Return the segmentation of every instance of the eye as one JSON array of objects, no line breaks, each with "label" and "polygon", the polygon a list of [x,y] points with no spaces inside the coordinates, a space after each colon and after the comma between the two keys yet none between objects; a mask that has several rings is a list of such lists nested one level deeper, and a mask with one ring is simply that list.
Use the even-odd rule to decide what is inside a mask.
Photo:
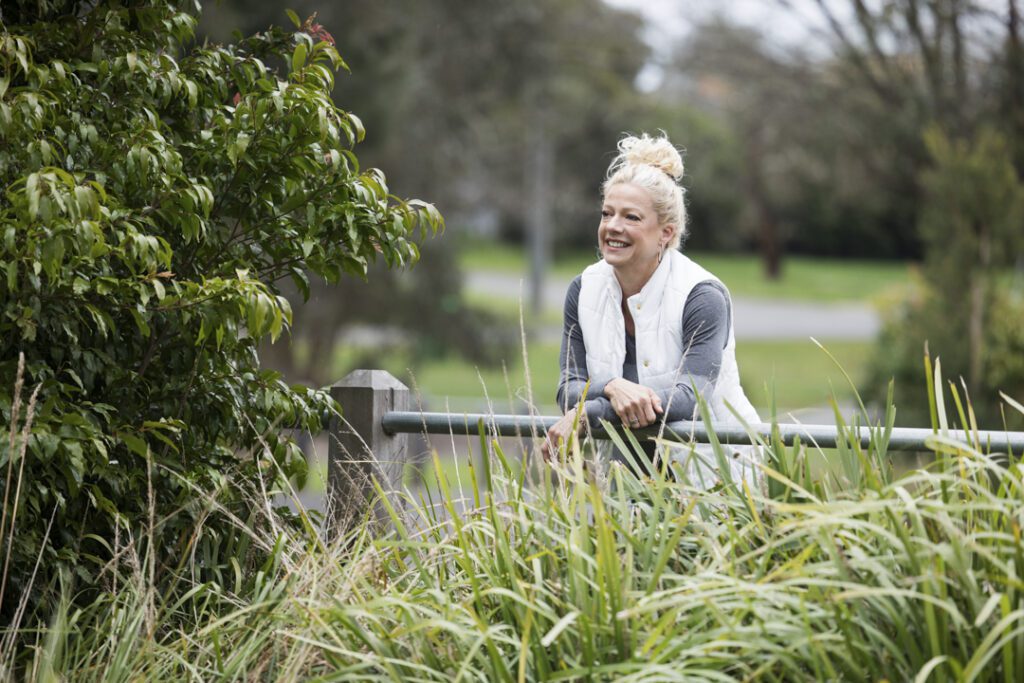
[{"label": "eye", "polygon": [[627,217],[630,221],[637,222],[641,220],[640,216],[636,214],[628,214]]},{"label": "eye", "polygon": [[611,217],[612,216],[612,212],[610,210],[606,209],[602,209],[601,212],[601,216],[606,219]]}]

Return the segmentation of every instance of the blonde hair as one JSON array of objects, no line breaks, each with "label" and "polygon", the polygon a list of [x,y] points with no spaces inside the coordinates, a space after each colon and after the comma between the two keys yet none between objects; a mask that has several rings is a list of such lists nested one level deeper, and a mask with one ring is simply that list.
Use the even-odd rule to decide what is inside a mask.
[{"label": "blonde hair", "polygon": [[684,167],[681,155],[662,130],[660,137],[652,137],[645,133],[638,136],[627,135],[618,141],[618,154],[609,167],[602,189],[603,196],[616,184],[627,183],[643,188],[650,194],[660,225],[674,224],[676,228],[668,246],[674,249],[679,248],[683,238],[687,235],[686,212],[683,188],[678,184],[684,174]]}]

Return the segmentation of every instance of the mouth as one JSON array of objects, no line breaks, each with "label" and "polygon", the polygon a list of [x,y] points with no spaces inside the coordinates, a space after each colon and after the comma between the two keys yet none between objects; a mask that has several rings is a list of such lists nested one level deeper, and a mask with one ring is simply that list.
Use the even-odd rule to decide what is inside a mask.
[{"label": "mouth", "polygon": [[618,240],[606,239],[605,242],[606,246],[614,248],[625,248],[629,246],[629,244]]}]

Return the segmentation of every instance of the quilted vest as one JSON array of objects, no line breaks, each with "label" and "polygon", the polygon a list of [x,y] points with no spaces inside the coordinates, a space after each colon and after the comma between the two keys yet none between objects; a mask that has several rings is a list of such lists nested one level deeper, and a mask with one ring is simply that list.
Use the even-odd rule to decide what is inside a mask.
[{"label": "quilted vest", "polygon": [[[658,390],[672,388],[680,381],[683,362],[690,340],[683,339],[682,330],[685,303],[694,286],[708,280],[719,282],[716,277],[677,250],[667,250],[655,272],[641,291],[626,300],[635,324],[636,355],[639,384]],[[579,322],[586,349],[588,374],[593,383],[602,383],[621,376],[625,353],[625,321],[621,310],[622,292],[611,266],[602,260],[586,268],[582,275],[578,307]],[[733,410],[749,423],[759,423],[760,419],[742,390],[735,355],[735,338],[731,319],[728,339],[722,355],[722,364],[712,391],[704,394],[714,422],[723,423],[736,422]],[[696,408],[692,419],[700,418]]]}]

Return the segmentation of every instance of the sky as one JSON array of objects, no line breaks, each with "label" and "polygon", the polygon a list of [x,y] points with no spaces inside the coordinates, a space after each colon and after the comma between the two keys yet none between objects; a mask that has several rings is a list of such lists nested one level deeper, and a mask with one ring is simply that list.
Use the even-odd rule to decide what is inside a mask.
[{"label": "sky", "polygon": [[783,0],[652,0],[604,0],[608,5],[635,10],[648,20],[648,38],[655,47],[663,46],[684,35],[695,25],[719,15],[738,23],[760,28],[769,39],[785,43],[805,41],[813,28],[822,26],[820,16],[810,0],[789,0],[789,9],[783,7]]},{"label": "sky", "polygon": [[783,8],[781,0],[603,0],[609,5],[635,11],[642,15],[648,24],[645,37],[655,50],[654,61],[644,69],[639,78],[639,86],[645,90],[655,90],[661,82],[662,74],[657,62],[666,58],[669,48],[696,26],[719,15],[735,23],[758,28],[768,40],[783,45],[799,45],[806,49],[816,43],[815,32],[823,27],[822,19],[810,0],[790,0],[790,9]]}]

